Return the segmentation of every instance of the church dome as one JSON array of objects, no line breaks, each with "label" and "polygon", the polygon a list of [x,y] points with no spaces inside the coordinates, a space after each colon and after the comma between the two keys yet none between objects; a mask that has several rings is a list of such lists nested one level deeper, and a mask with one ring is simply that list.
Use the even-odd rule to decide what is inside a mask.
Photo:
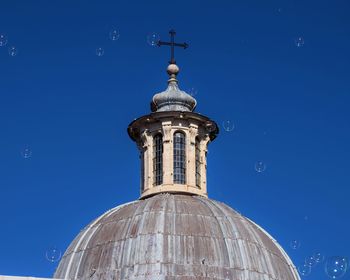
[{"label": "church dome", "polygon": [[69,246],[61,260],[54,276],[60,279],[108,279],[153,280],[172,279],[176,280],[213,279],[232,279],[267,280],[271,279],[295,280],[300,279],[290,259],[277,242],[260,227],[223,203],[200,196],[195,196],[180,194],[159,194],[149,198],[122,205],[108,211],[84,228]]},{"label": "church dome", "polygon": [[179,89],[176,77],[179,71],[174,58],[174,46],[187,48],[187,43],[179,44],[174,41],[175,30],[170,30],[171,42],[158,41],[158,45],[171,46],[171,59],[167,71],[169,75],[167,90],[154,96],[151,103],[152,113],[134,120],[128,127],[129,136],[136,144],[140,153],[140,199],[111,209],[84,228],[72,242],[63,256],[53,277],[60,279],[81,280],[91,279],[96,280],[233,280],[301,280],[289,257],[272,237],[256,224],[224,204],[207,198],[207,158],[208,146],[216,137],[219,131],[216,123],[204,115],[193,112],[197,100]]}]

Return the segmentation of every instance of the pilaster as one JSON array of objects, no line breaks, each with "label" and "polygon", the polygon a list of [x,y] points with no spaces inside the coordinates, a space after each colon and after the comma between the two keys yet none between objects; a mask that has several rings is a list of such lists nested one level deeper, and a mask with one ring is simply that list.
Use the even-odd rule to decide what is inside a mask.
[{"label": "pilaster", "polygon": [[196,167],[195,148],[195,144],[196,138],[198,134],[198,126],[194,124],[190,123],[188,132],[187,151],[187,184],[191,186],[196,187]]},{"label": "pilaster", "polygon": [[146,129],[142,132],[141,136],[142,146],[144,153],[144,191],[145,191],[151,187],[153,183],[152,181],[153,177],[153,161],[152,163],[153,155],[153,138],[148,129]]},{"label": "pilaster", "polygon": [[168,185],[173,183],[173,159],[172,132],[172,122],[170,121],[164,121],[160,124],[162,125],[163,143],[163,183],[164,185]]},{"label": "pilaster", "polygon": [[210,138],[209,135],[205,135],[205,136],[200,142],[200,159],[201,163],[200,165],[201,171],[200,169],[201,175],[201,188],[204,193],[207,193],[207,159],[208,143],[210,142]]}]

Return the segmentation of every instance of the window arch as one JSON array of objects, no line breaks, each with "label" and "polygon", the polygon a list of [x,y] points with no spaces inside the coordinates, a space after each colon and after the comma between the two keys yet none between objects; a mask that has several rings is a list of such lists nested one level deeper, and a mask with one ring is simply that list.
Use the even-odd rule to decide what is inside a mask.
[{"label": "window arch", "polygon": [[174,168],[173,177],[174,183],[182,184],[186,184],[186,137],[184,133],[180,132],[175,132],[173,138],[173,160]]},{"label": "window arch", "polygon": [[201,166],[200,157],[200,142],[198,138],[199,137],[196,137],[195,142],[195,172],[196,186],[200,188],[201,184],[201,174],[200,170]]},{"label": "window arch", "polygon": [[154,185],[161,185],[163,182],[163,138],[161,134],[156,134],[153,139],[153,177]]}]

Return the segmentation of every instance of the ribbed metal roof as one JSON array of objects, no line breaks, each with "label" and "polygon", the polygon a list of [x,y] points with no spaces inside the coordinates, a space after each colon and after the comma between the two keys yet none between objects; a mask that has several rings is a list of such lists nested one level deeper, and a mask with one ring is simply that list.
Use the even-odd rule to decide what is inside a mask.
[{"label": "ribbed metal roof", "polygon": [[170,78],[168,81],[168,86],[166,90],[160,93],[155,94],[152,99],[151,104],[151,108],[152,112],[177,111],[190,112],[194,111],[197,102],[192,96],[188,94],[184,91],[180,90],[176,77],[179,72],[179,67],[175,64],[169,64],[167,70],[168,75],[169,74]]},{"label": "ribbed metal roof", "polygon": [[94,221],[79,233],[65,253],[53,277],[67,279],[108,279],[159,280],[163,279],[186,280],[203,279],[268,280],[295,280],[300,279],[296,270],[288,256],[273,238],[261,228],[226,205],[222,203],[202,197],[176,194],[160,194],[150,198],[129,203],[110,210]]},{"label": "ribbed metal roof", "polygon": [[174,82],[169,84],[166,90],[162,92],[155,95],[152,99],[151,105],[151,109],[153,112],[174,111],[178,111],[189,112],[193,111],[196,105],[196,100],[190,95],[183,91],[179,89],[178,84]]}]

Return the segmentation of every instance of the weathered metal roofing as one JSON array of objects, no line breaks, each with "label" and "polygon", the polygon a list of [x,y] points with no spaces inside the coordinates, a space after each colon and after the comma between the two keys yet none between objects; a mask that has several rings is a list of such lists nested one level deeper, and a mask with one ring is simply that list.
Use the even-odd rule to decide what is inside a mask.
[{"label": "weathered metal roofing", "polygon": [[160,93],[154,95],[151,102],[151,112],[177,111],[188,112],[192,112],[195,108],[197,103],[195,99],[184,91],[180,90],[176,77],[179,72],[179,67],[175,64],[169,64],[167,70],[168,75],[169,74],[170,78],[168,81],[168,86],[166,90]]},{"label": "weathered metal roofing", "polygon": [[115,208],[105,213],[81,231],[71,244],[65,253],[53,277],[67,279],[109,279],[156,280],[167,279],[182,280],[207,279],[264,280],[296,280],[300,279],[296,270],[288,256],[273,238],[261,228],[226,205],[222,203],[202,197],[176,194],[160,194],[149,198],[129,203]]},{"label": "weathered metal roofing", "polygon": [[188,94],[184,91],[180,90],[177,83],[169,83],[169,84],[166,90],[162,92],[155,95],[152,99],[151,105],[151,109],[153,112],[172,111],[178,111],[189,112],[193,111],[196,105],[196,100],[192,96]]}]

